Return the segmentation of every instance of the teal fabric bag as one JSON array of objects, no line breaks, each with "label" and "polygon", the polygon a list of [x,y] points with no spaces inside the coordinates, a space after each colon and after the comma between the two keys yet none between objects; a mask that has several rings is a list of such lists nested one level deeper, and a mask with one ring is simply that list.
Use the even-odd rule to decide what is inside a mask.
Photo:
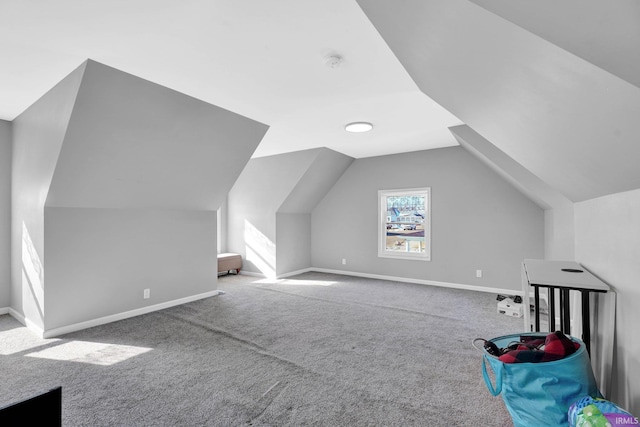
[{"label": "teal fabric bag", "polygon": [[[560,360],[536,363],[504,363],[484,349],[482,368],[483,375],[487,388],[494,397],[501,394],[515,427],[568,426],[568,410],[573,403],[585,396],[601,396],[596,383],[591,366],[589,356],[582,341],[571,336],[572,341],[579,343],[580,347],[572,354]],[[525,336],[540,336],[540,333],[521,333],[490,339],[499,348],[503,348]],[[495,381],[494,385],[487,370],[487,363],[494,373]]]}]

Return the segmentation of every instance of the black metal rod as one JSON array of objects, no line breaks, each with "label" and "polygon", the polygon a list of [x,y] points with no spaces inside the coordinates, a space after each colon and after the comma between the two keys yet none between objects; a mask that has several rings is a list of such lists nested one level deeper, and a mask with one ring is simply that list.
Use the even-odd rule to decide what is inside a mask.
[{"label": "black metal rod", "polygon": [[559,319],[560,321],[559,330],[564,332],[565,328],[564,325],[565,318],[563,314],[564,306],[564,294],[560,288],[559,290]]},{"label": "black metal rod", "polygon": [[564,317],[563,328],[562,332],[566,334],[571,334],[570,320],[571,316],[570,315],[570,306],[569,289],[565,289],[561,289],[561,293],[563,301],[562,316]]},{"label": "black metal rod", "polygon": [[540,316],[539,303],[540,301],[539,288],[538,286],[534,286],[534,295],[535,317],[535,330],[536,332],[540,331]]},{"label": "black metal rod", "polygon": [[582,339],[585,344],[587,352],[590,354],[590,337],[591,333],[590,328],[590,304],[589,291],[584,290],[581,291],[582,303],[582,326],[583,332]]},{"label": "black metal rod", "polygon": [[551,287],[548,294],[548,307],[549,329],[550,332],[554,332],[556,328],[555,321],[555,288]]}]

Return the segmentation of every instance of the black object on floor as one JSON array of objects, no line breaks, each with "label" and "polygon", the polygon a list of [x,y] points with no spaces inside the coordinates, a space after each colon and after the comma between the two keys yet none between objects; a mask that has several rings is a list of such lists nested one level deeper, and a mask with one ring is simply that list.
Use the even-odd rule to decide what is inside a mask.
[{"label": "black object on floor", "polygon": [[62,422],[61,387],[57,387],[49,391],[31,398],[10,405],[0,409],[0,425],[9,427],[16,426],[21,426],[62,427]]}]

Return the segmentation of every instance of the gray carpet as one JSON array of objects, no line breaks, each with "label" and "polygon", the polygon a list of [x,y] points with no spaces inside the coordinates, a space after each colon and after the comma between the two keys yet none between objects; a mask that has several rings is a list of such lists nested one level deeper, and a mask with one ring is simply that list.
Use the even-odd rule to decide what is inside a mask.
[{"label": "gray carpet", "polygon": [[320,273],[306,273],[274,284],[244,275],[219,277],[218,286],[226,294],[51,339],[41,340],[9,316],[0,316],[0,407],[62,385],[64,426],[507,426],[512,424],[501,398],[489,395],[481,376],[481,353],[470,344],[475,337],[490,338],[522,330],[522,320],[496,314],[496,295],[484,293]]}]

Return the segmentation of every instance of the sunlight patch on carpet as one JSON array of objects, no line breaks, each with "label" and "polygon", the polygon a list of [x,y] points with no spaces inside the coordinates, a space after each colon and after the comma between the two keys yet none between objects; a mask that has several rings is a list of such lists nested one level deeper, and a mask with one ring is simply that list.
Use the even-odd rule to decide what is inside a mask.
[{"label": "sunlight patch on carpet", "polygon": [[26,355],[29,357],[41,358],[53,360],[78,362],[104,366],[112,365],[152,350],[151,348],[140,347],[116,344],[79,341],[71,341],[66,343]]},{"label": "sunlight patch on carpet", "polygon": [[32,350],[38,347],[59,341],[59,339],[47,339],[43,340],[25,327],[17,327],[12,329],[3,331],[0,332],[0,355],[9,355],[26,351]]},{"label": "sunlight patch on carpet", "polygon": [[319,280],[310,280],[288,279],[264,279],[253,282],[255,283],[264,284],[276,284],[280,285],[301,286],[331,286],[339,283],[335,281]]}]

